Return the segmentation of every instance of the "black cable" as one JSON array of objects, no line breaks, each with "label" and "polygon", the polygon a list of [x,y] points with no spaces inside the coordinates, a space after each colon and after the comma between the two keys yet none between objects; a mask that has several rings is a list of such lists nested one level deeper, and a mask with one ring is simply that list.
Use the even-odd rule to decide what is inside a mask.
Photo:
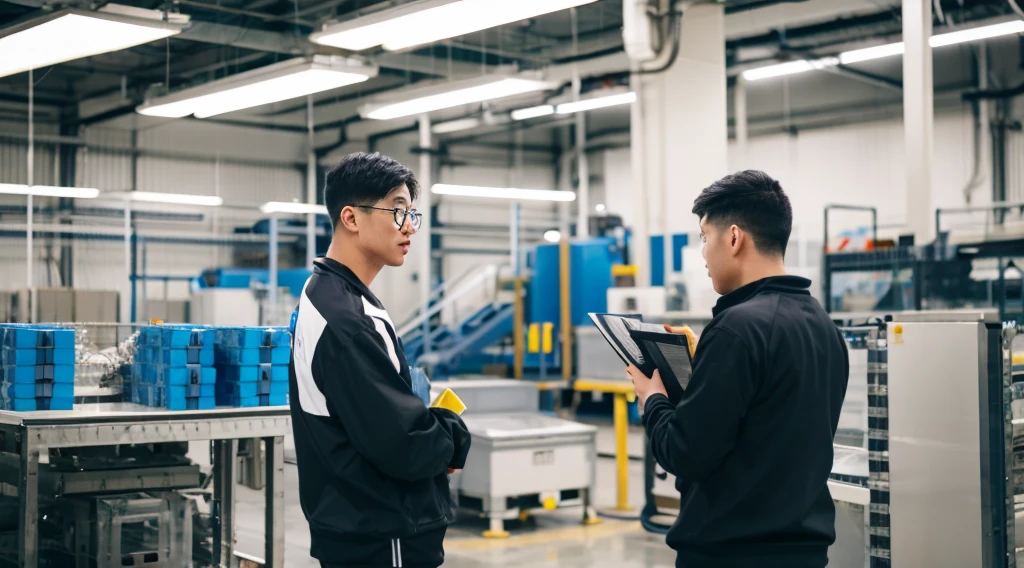
[{"label": "black cable", "polygon": [[1006,99],[1024,95],[1024,82],[1014,87],[1007,89],[996,90],[974,91],[963,93],[962,97],[962,101],[990,100],[995,99]]}]

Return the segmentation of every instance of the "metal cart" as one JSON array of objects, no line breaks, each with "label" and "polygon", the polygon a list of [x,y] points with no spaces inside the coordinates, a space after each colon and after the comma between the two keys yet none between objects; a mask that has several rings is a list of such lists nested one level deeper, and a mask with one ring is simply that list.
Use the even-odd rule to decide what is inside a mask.
[{"label": "metal cart", "polygon": [[214,536],[214,556],[221,566],[237,566],[234,550],[235,469],[239,439],[262,438],[266,446],[266,513],[265,566],[283,568],[284,561],[284,436],[291,431],[288,406],[249,408],[223,408],[201,411],[170,411],[127,403],[77,404],[72,411],[0,412],[0,479],[16,481],[19,499],[18,553],[21,568],[35,568],[38,564],[40,465],[49,463],[51,449],[96,446],[201,441],[213,440],[214,497],[220,504],[219,533]]}]

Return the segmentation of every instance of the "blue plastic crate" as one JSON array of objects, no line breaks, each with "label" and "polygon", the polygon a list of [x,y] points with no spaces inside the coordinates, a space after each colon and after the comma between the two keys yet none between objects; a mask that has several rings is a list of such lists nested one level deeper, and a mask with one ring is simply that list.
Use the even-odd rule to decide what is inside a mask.
[{"label": "blue plastic crate", "polygon": [[20,349],[8,348],[3,351],[2,358],[2,364],[10,366],[39,365],[75,365],[75,360],[74,348],[32,348]]},{"label": "blue plastic crate", "polygon": [[229,365],[221,366],[218,375],[218,382],[254,382],[260,380],[268,380],[278,382],[288,382],[289,374],[288,366],[284,365],[271,365],[265,364],[261,365],[245,366]]},{"label": "blue plastic crate", "polygon": [[181,367],[167,366],[155,366],[156,370],[156,384],[167,386],[193,384],[214,384],[216,381],[216,369],[212,367],[206,367],[189,365]]},{"label": "blue plastic crate", "polygon": [[150,359],[151,362],[174,366],[192,365],[213,366],[215,359],[214,345],[209,345],[196,348],[191,347],[179,348],[165,348],[160,351],[157,357]]},{"label": "blue plastic crate", "polygon": [[39,347],[59,348],[63,349],[74,348],[75,338],[74,329],[65,329],[46,326],[26,325],[8,325],[3,334],[3,344],[8,347],[19,349],[31,349]]},{"label": "blue plastic crate", "polygon": [[218,364],[250,366],[263,364],[286,365],[290,363],[291,350],[289,346],[268,348],[221,348],[217,350],[216,360]]},{"label": "blue plastic crate", "polygon": [[214,345],[216,341],[216,330],[211,328],[180,327],[174,326],[159,326],[162,332],[161,337],[161,347],[197,347],[207,345]]},{"label": "blue plastic crate", "polygon": [[283,382],[261,381],[255,382],[229,383],[217,383],[216,389],[218,404],[233,404],[229,401],[241,398],[245,398],[262,395],[285,395],[289,392],[288,383]]},{"label": "blue plastic crate", "polygon": [[[132,401],[147,406],[163,408],[170,410],[203,410],[216,408],[215,395],[193,397],[185,396],[187,391],[185,386],[164,388],[150,385],[137,385],[132,388]],[[207,390],[204,384],[201,390]]]},{"label": "blue plastic crate", "polygon": [[218,329],[217,346],[228,348],[239,348],[248,349],[260,347],[277,347],[290,346],[291,336],[287,328],[275,327],[266,328],[250,327],[234,327]]},{"label": "blue plastic crate", "polygon": [[5,381],[9,383],[32,383],[37,381],[44,380],[62,383],[74,383],[74,365],[60,365],[54,366],[50,365],[36,366],[32,366],[12,366],[0,367],[0,381]]},{"label": "blue plastic crate", "polygon": [[277,395],[263,395],[241,398],[226,399],[218,398],[217,404],[224,406],[230,406],[243,408],[265,406],[281,406],[289,404],[288,392]]},{"label": "blue plastic crate", "polygon": [[58,398],[74,398],[74,385],[69,383],[38,382],[34,383],[12,383],[2,382],[0,385],[0,395],[10,399]]},{"label": "blue plastic crate", "polygon": [[70,397],[68,398],[13,399],[0,398],[0,407],[7,410],[20,411],[55,410],[73,410],[74,398]]}]

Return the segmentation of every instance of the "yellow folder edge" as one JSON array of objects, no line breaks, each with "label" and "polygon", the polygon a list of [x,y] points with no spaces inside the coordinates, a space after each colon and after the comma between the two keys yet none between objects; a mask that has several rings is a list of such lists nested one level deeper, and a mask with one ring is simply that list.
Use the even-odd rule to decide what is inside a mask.
[{"label": "yellow folder edge", "polygon": [[447,388],[430,403],[430,407],[443,408],[449,410],[458,415],[460,415],[466,410],[466,406],[460,398],[450,389]]}]

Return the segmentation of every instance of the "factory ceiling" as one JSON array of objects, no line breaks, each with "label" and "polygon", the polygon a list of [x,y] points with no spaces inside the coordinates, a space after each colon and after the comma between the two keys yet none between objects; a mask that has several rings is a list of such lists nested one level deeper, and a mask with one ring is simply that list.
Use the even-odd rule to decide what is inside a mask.
[{"label": "factory ceiling", "polygon": [[[43,107],[41,119],[53,118],[87,124],[130,114],[149,89],[168,86],[172,91],[253,69],[304,54],[347,54],[340,50],[311,43],[307,36],[328,21],[349,19],[374,10],[409,1],[347,0],[122,0],[125,5],[183,13],[192,21],[188,29],[173,38],[34,71],[36,105]],[[315,96],[318,124],[347,121],[354,103],[367,96],[424,80],[473,75],[501,66],[515,66],[521,69],[544,69],[592,58],[622,57],[622,0],[602,0],[579,7],[574,14],[563,11],[402,52],[360,53],[381,67],[379,76],[366,82]],[[900,29],[899,0],[731,0],[724,2],[727,15],[727,59],[731,69],[784,59],[842,44],[898,34]],[[300,131],[305,125],[305,101],[291,101],[228,115],[226,119]],[[942,0],[938,27],[1009,14],[1007,0]],[[0,0],[0,28],[65,6],[88,7],[96,4],[58,0]],[[25,73],[0,79],[1,118],[13,119],[11,107],[26,102],[28,86]],[[625,66],[621,67],[593,80],[625,82]],[[320,112],[329,107],[337,112]]]}]

